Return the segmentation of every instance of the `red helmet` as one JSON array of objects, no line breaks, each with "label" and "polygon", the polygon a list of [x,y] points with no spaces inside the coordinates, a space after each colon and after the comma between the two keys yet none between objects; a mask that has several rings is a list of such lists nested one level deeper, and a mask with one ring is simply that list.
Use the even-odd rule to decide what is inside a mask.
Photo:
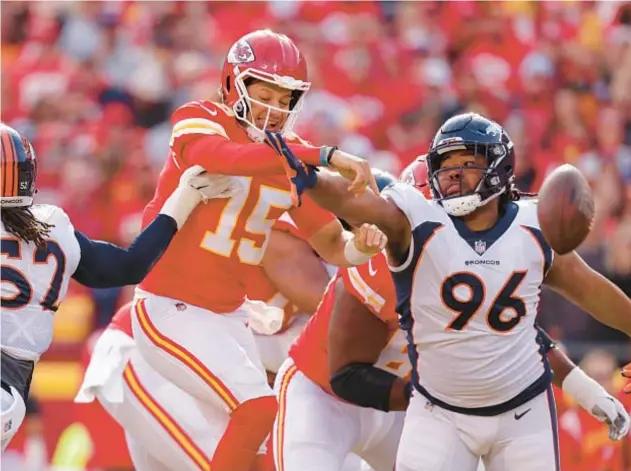
[{"label": "red helmet", "polygon": [[429,183],[429,177],[427,164],[425,158],[427,156],[423,155],[416,159],[403,170],[399,178],[400,181],[412,185],[422,192],[427,199],[431,199],[431,189]]},{"label": "red helmet", "polygon": [[[247,111],[252,103],[268,108],[268,118],[272,110],[289,114],[281,130],[282,135],[289,135],[302,105],[305,93],[310,87],[308,80],[307,66],[303,56],[294,43],[289,37],[269,30],[259,30],[247,34],[238,40],[231,48],[224,63],[222,78],[221,91],[224,103],[233,109],[236,117],[247,124],[248,128],[255,131],[255,135],[264,136],[263,132],[267,122],[262,129],[248,119]],[[283,110],[255,100],[249,97],[246,86],[247,79],[261,80],[292,91],[292,99],[288,110]]]}]

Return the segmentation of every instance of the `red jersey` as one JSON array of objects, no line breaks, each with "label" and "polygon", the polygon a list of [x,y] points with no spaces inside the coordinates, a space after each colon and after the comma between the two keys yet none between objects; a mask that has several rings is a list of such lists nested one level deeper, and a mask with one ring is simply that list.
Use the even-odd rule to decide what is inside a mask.
[{"label": "red jersey", "polygon": [[[283,331],[290,325],[295,315],[299,313],[299,309],[282,294],[268,277],[262,267],[259,266],[252,274],[249,280],[248,285],[247,295],[249,299],[261,301],[270,306],[284,310],[284,315],[283,326],[279,332]],[[279,218],[273,226],[273,230],[278,231],[286,232],[299,239],[306,240],[304,236],[296,226],[292,219],[286,214]]]},{"label": "red jersey", "polygon": [[562,469],[568,471],[623,471],[627,469],[625,461],[626,457],[624,448],[628,446],[628,437],[624,438],[620,441],[611,441],[608,436],[608,427],[594,418],[586,411],[578,407],[574,407],[559,415],[559,435]]},{"label": "red jersey", "polygon": [[302,373],[329,393],[334,394],[330,388],[327,352],[327,341],[329,324],[335,300],[335,282],[342,277],[345,289],[363,303],[375,315],[387,324],[390,332],[388,344],[382,352],[375,366],[402,377],[407,377],[412,370],[407,355],[407,343],[404,332],[398,328],[398,316],[395,311],[396,295],[394,286],[384,254],[378,254],[365,264],[356,267],[340,268],[336,276],[329,284],[317,311],[290,349],[289,355]]},{"label": "red jersey", "polygon": [[[143,226],[149,224],[156,216],[164,203],[177,186],[183,169],[196,164],[203,166],[208,172],[233,175],[233,182],[238,188],[230,198],[216,198],[198,206],[175,236],[165,253],[139,287],[144,290],[162,296],[173,298],[219,313],[232,312],[244,302],[247,289],[247,280],[260,263],[274,223],[287,210],[304,235],[309,238],[336,218],[303,195],[301,207],[292,207],[289,181],[283,171],[281,159],[266,143],[253,143],[228,107],[204,100],[187,104],[175,111],[172,119],[174,126],[171,141],[171,156],[162,170],[153,200],[145,208]],[[319,150],[309,146],[296,137],[289,140],[292,150],[312,161],[319,155]]]},{"label": "red jersey", "polygon": [[131,311],[133,306],[133,302],[128,302],[116,312],[109,324],[107,329],[115,329],[123,332],[133,338],[131,315]]}]

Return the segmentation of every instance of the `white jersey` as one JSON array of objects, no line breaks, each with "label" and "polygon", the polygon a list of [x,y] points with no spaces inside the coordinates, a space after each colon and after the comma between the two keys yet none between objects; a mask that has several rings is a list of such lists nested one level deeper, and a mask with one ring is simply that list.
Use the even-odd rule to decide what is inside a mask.
[{"label": "white jersey", "polygon": [[74,232],[74,228],[66,213],[61,208],[51,205],[34,205],[31,209],[35,217],[40,221],[54,225],[48,237],[46,246],[39,249],[32,243],[21,242],[2,225],[2,283],[1,348],[12,356],[22,359],[36,361],[49,347],[52,340],[54,313],[66,294],[70,277],[77,269],[80,258],[80,248]]},{"label": "white jersey", "polygon": [[408,185],[398,184],[382,193],[397,204],[409,219],[413,232],[412,242],[407,259],[398,267],[390,267],[397,287],[398,310],[410,339],[411,355],[421,386],[430,396],[451,406],[465,409],[492,408],[517,398],[523,393],[549,385],[550,373],[541,354],[535,324],[543,279],[552,262],[552,251],[541,236],[534,201],[510,202],[505,213],[495,227],[487,231],[475,233],[467,229],[461,221],[448,215],[438,203],[426,200],[419,191]]}]

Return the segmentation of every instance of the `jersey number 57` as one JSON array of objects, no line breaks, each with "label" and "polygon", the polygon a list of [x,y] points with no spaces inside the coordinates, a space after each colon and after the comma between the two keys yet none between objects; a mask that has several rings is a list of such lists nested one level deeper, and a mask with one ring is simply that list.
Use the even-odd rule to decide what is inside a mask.
[{"label": "jersey number 57", "polygon": [[[56,265],[52,275],[49,287],[39,303],[45,310],[56,311],[65,269],[66,260],[65,255],[58,243],[52,240],[47,240],[45,245],[40,247],[33,252],[33,265],[36,269],[38,265],[48,264],[53,261]],[[14,310],[22,308],[30,303],[34,294],[33,286],[22,272],[17,268],[4,263],[1,267],[1,279],[3,284],[8,283],[14,285],[14,294],[8,297],[2,296],[1,301],[2,308]],[[9,260],[22,260],[22,242],[16,239],[3,239],[1,241],[1,252]]]}]

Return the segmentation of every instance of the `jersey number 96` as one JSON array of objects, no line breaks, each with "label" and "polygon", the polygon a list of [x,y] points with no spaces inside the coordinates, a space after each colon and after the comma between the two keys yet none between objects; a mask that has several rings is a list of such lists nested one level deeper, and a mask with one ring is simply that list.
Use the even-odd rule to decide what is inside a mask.
[{"label": "jersey number 96", "polygon": [[[446,278],[441,287],[441,294],[443,302],[448,309],[459,314],[446,328],[459,331],[464,329],[472,318],[478,313],[484,303],[487,294],[484,283],[478,276],[469,272],[458,272]],[[524,300],[514,294],[526,275],[525,271],[520,272],[513,272],[500,291],[495,297],[486,315],[486,320],[489,327],[496,332],[505,333],[510,331],[518,325],[527,312]],[[456,296],[455,291],[458,286],[463,286],[469,289],[469,296],[466,300]]]}]

